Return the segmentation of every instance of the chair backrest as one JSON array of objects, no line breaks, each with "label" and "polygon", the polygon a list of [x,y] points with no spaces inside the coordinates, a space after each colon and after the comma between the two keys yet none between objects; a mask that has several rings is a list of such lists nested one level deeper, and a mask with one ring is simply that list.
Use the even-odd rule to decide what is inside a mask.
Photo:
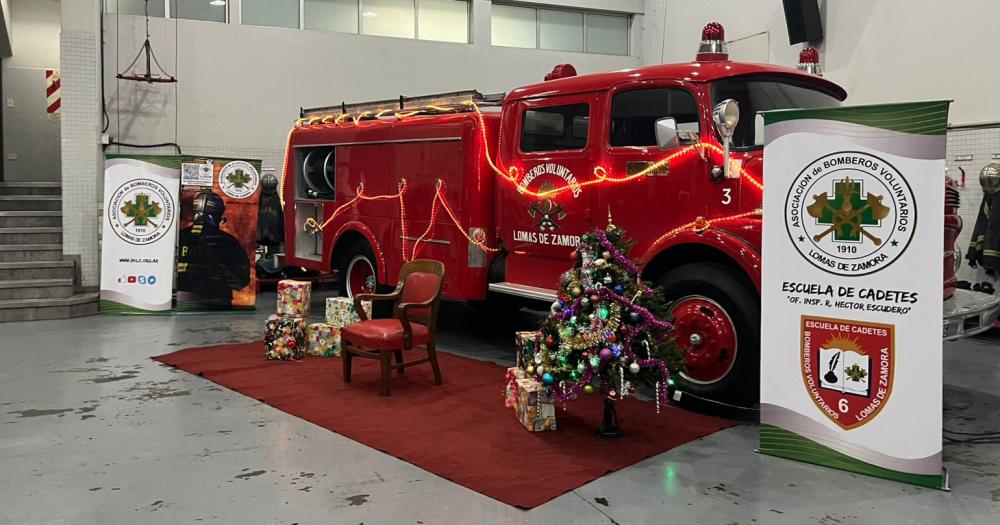
[{"label": "chair backrest", "polygon": [[433,301],[428,307],[410,309],[407,313],[410,320],[424,323],[432,327],[436,325],[437,312],[443,285],[445,268],[442,262],[434,260],[421,259],[408,262],[401,269],[399,279],[403,291],[399,302],[408,303],[418,303]]}]

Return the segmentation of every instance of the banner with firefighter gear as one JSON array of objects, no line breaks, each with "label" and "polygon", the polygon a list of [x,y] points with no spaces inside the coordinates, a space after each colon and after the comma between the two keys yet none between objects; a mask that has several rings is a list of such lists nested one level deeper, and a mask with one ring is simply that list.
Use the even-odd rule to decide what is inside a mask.
[{"label": "banner with firefighter gear", "polygon": [[213,157],[184,157],[181,162],[180,232],[178,239],[177,276],[177,311],[217,311],[254,309],[256,299],[256,278],[254,264],[256,245],[261,161]]},{"label": "banner with firefighter gear", "polygon": [[179,158],[171,156],[108,154],[105,161],[104,200],[104,215],[102,231],[100,309],[102,313],[135,314],[169,314],[171,309],[175,241],[177,232],[179,176]]},{"label": "banner with firefighter gear", "polygon": [[761,415],[760,452],[929,487],[942,487],[942,357],[944,193],[946,131],[949,101],[938,101],[867,106],[773,111],[764,113],[765,133],[762,265]]}]

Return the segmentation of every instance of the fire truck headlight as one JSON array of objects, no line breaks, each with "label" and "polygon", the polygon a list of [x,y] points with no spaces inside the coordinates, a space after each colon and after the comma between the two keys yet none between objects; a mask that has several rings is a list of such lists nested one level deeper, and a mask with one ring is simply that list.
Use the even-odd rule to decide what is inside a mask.
[{"label": "fire truck headlight", "polygon": [[715,107],[713,113],[714,122],[720,134],[725,138],[731,137],[734,132],[739,120],[739,105],[734,99],[727,99],[718,103]]}]

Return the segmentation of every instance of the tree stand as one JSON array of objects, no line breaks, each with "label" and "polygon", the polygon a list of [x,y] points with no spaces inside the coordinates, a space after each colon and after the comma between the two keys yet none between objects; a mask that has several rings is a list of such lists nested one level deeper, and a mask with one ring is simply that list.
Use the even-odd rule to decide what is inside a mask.
[{"label": "tree stand", "polygon": [[600,428],[597,429],[598,436],[602,438],[619,438],[624,436],[624,433],[619,426],[615,403],[605,396],[604,403],[603,420]]}]

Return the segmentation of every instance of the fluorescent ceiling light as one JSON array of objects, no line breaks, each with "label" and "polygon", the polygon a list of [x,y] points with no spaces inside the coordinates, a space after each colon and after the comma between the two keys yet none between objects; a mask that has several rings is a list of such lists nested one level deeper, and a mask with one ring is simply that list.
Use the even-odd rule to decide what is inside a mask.
[{"label": "fluorescent ceiling light", "polygon": [[226,0],[211,0],[208,5],[214,6],[221,7],[226,5]]},{"label": "fluorescent ceiling light", "polygon": [[373,11],[366,11],[362,13],[362,16],[372,18],[370,17],[374,17],[378,16],[378,13]]}]

